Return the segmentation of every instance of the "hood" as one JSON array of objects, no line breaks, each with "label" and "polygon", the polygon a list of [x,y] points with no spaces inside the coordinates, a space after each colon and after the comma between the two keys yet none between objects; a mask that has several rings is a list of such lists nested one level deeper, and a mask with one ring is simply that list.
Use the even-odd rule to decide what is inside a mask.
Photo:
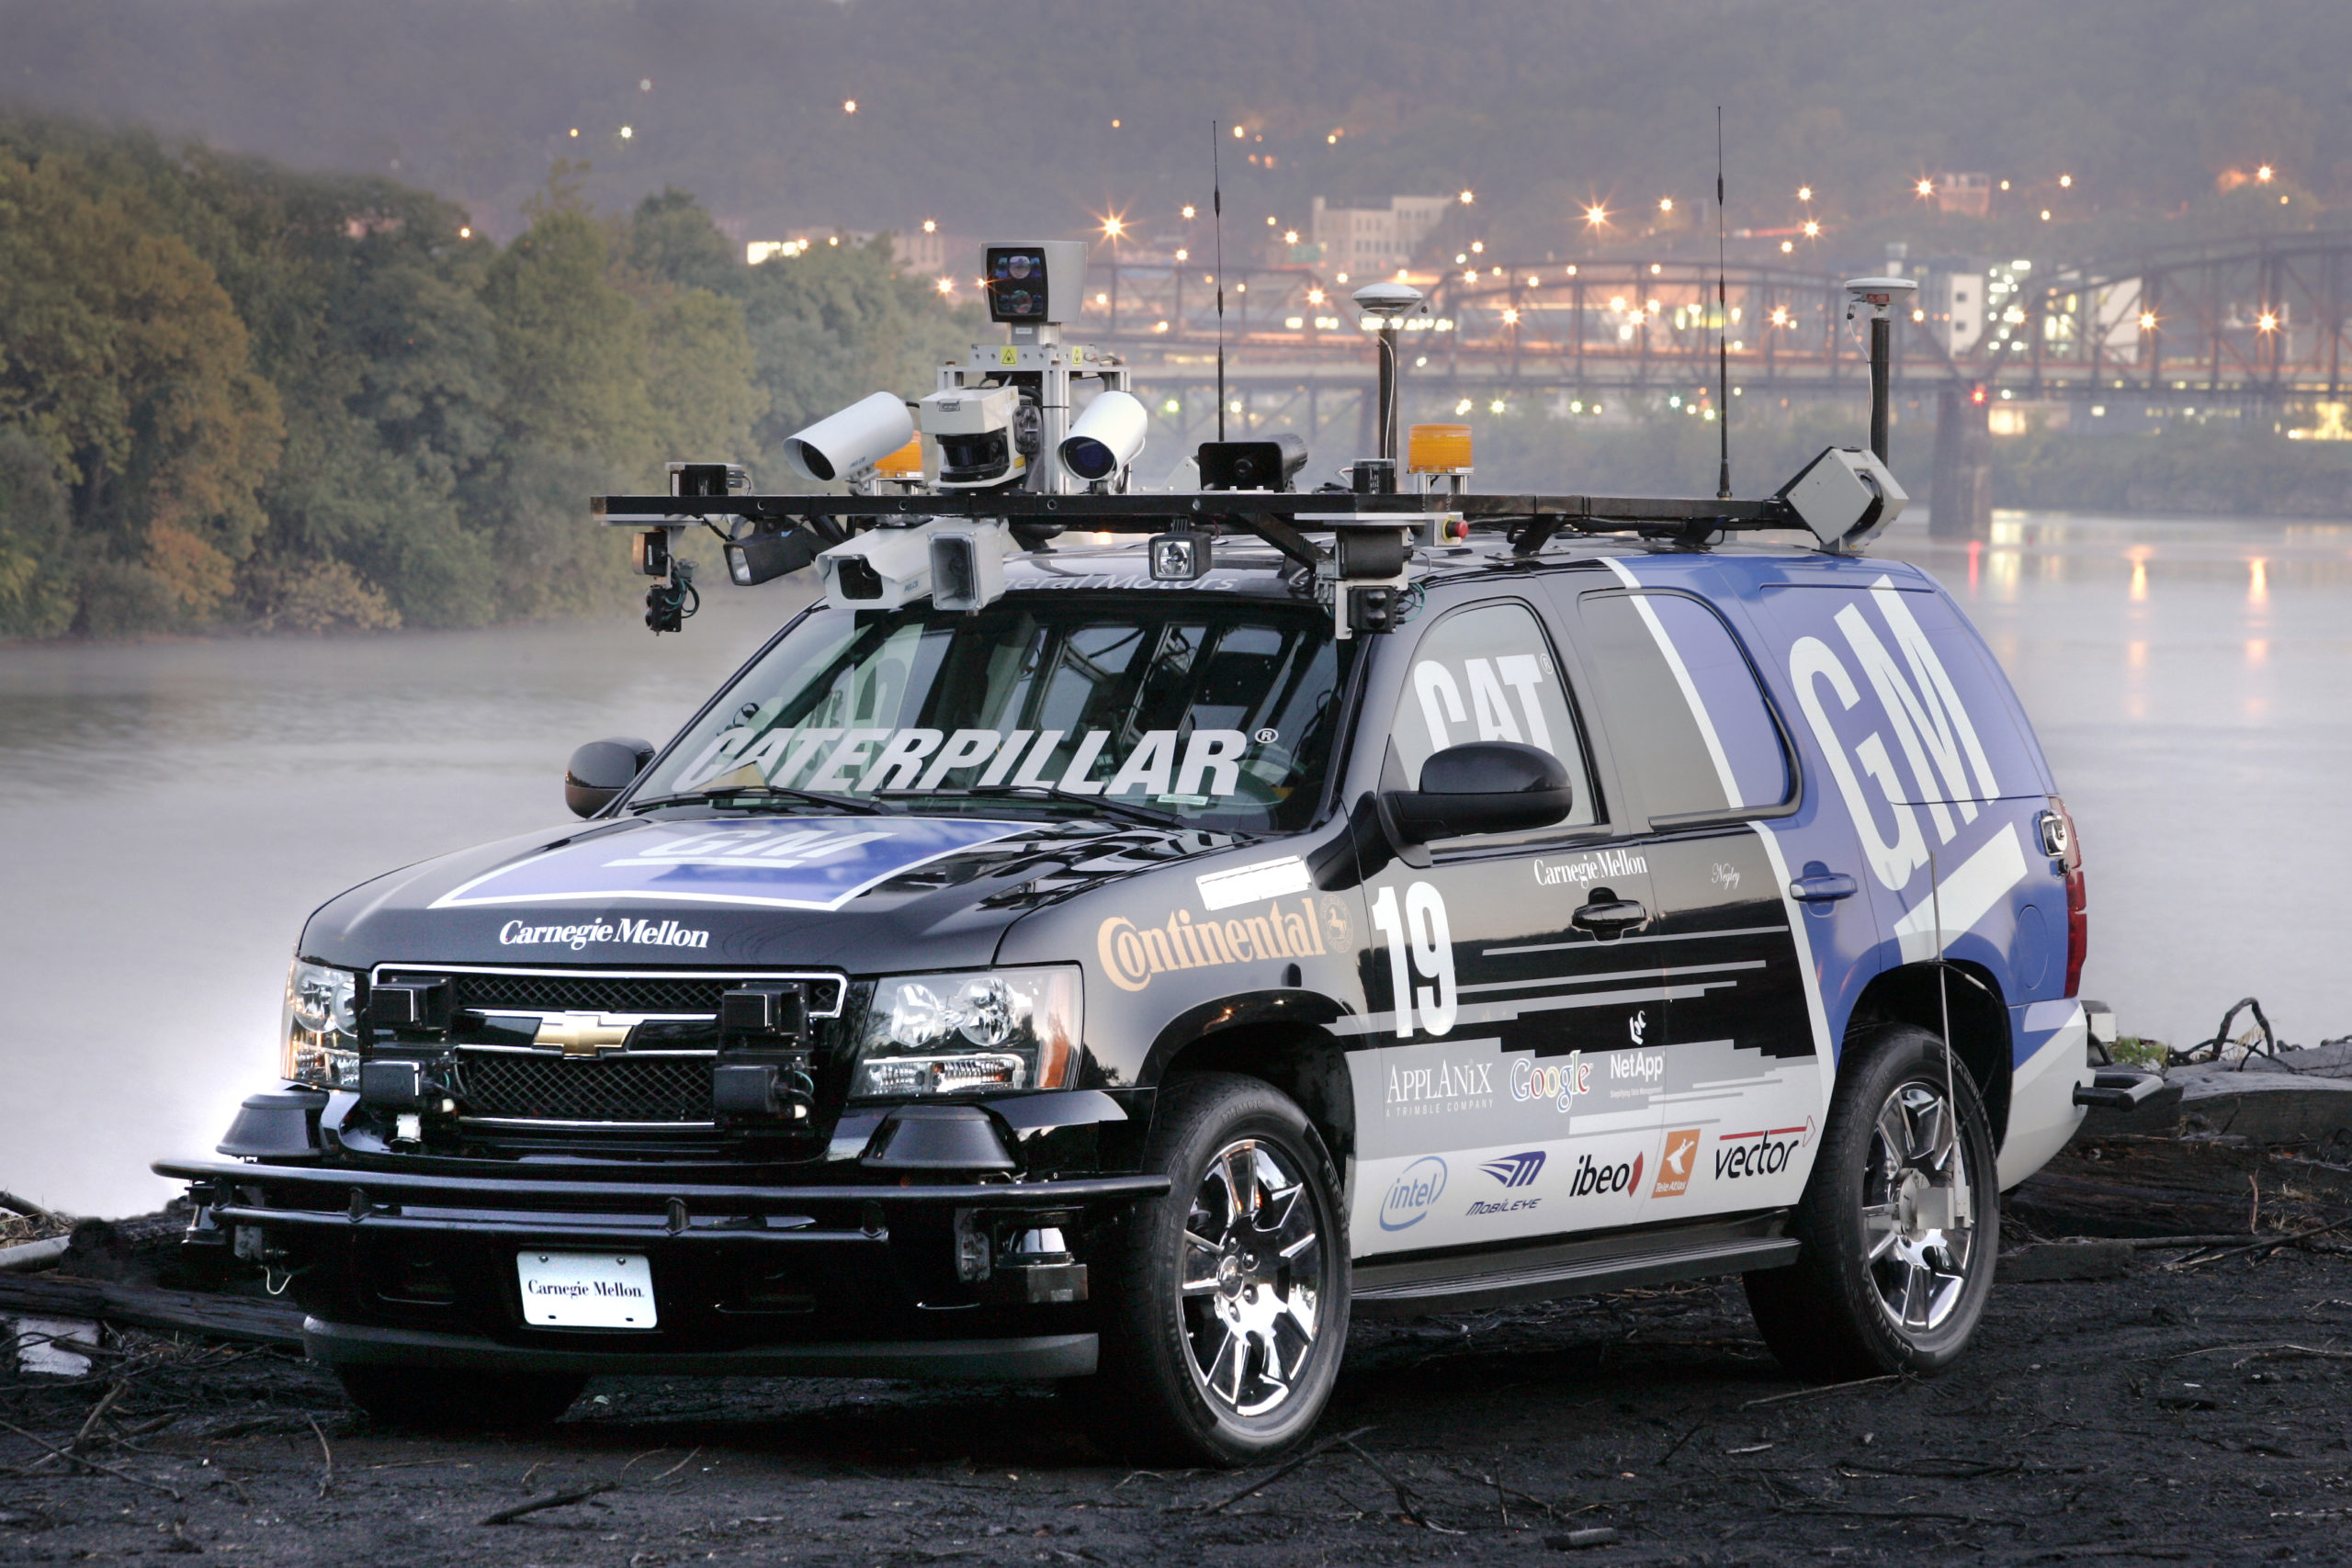
[{"label": "hood", "polygon": [[1231,844],[1228,835],[1075,821],[1046,822],[908,815],[753,817],[695,815],[628,818],[511,839],[421,863],[356,887],[324,905],[308,922],[300,946],[305,958],[357,969],[385,963],[548,965],[840,968],[852,974],[989,965],[1007,925],[1035,905],[1045,886],[1097,881]]}]

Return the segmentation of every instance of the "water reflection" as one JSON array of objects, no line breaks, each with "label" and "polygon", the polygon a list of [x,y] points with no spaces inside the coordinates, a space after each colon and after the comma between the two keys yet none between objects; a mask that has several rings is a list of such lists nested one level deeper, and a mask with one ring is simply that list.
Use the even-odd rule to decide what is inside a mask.
[{"label": "water reflection", "polygon": [[2185,1041],[2203,1036],[2236,997],[2257,993],[2284,1034],[2304,1042],[2352,1032],[2352,1001],[2337,985],[2336,956],[2352,938],[2352,915],[2339,891],[2352,877],[2352,824],[2335,806],[2338,781],[2352,773],[2352,524],[2262,521],[2170,521],[2000,513],[1984,541],[1930,543],[1923,530],[1900,525],[1878,550],[1921,563],[1950,586],[1980,626],[2032,715],[2086,843],[2094,932],[2084,990],[2115,1003],[2126,1030]]}]

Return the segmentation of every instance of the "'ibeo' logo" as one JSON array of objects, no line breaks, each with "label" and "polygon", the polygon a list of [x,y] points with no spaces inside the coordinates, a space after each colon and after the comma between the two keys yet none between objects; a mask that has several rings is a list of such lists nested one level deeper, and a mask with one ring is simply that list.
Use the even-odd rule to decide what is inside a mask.
[{"label": "'ibeo' logo", "polygon": [[1590,1154],[1580,1155],[1570,1184],[1570,1197],[1635,1192],[1644,1167],[1644,1155],[1638,1151],[1630,1161],[1609,1162],[1596,1161]]},{"label": "'ibeo' logo", "polygon": [[1589,1092],[1592,1065],[1582,1059],[1582,1051],[1572,1051],[1564,1062],[1540,1065],[1524,1058],[1513,1061],[1510,1076],[1510,1092],[1515,1101],[1552,1100],[1562,1113],[1569,1111],[1574,1098]]},{"label": "'ibeo' logo", "polygon": [[1439,1156],[1428,1156],[1415,1161],[1397,1176],[1385,1199],[1378,1218],[1382,1229],[1394,1232],[1408,1228],[1425,1217],[1444,1190],[1447,1176],[1446,1163]]}]

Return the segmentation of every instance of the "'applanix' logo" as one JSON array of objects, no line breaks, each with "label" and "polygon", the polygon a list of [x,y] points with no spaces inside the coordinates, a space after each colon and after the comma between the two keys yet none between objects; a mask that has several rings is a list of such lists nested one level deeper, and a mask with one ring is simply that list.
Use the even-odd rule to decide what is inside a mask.
[{"label": "'applanix' logo", "polygon": [[502,927],[498,937],[502,945],[560,945],[579,950],[593,942],[701,949],[708,946],[708,930],[684,928],[676,919],[623,919],[617,921],[560,926],[533,926],[513,919]]},{"label": "'applanix' logo", "polygon": [[1389,1117],[1438,1114],[1451,1111],[1482,1110],[1493,1105],[1492,1061],[1453,1062],[1442,1059],[1431,1065],[1409,1067],[1390,1066],[1384,1088],[1384,1114]]}]

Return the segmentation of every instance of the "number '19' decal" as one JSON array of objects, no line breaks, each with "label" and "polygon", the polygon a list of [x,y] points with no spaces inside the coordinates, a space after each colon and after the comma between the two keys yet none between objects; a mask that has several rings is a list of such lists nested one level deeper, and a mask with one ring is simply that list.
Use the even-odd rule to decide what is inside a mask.
[{"label": "number '19' decal", "polygon": [[[1440,1037],[1451,1032],[1458,1010],[1455,966],[1448,917],[1442,896],[1430,883],[1414,881],[1405,892],[1403,919],[1399,918],[1397,896],[1394,886],[1382,887],[1371,908],[1374,926],[1385,937],[1398,1038],[1413,1035],[1417,1011],[1421,1030]],[[1415,985],[1414,976],[1430,983]]]}]

